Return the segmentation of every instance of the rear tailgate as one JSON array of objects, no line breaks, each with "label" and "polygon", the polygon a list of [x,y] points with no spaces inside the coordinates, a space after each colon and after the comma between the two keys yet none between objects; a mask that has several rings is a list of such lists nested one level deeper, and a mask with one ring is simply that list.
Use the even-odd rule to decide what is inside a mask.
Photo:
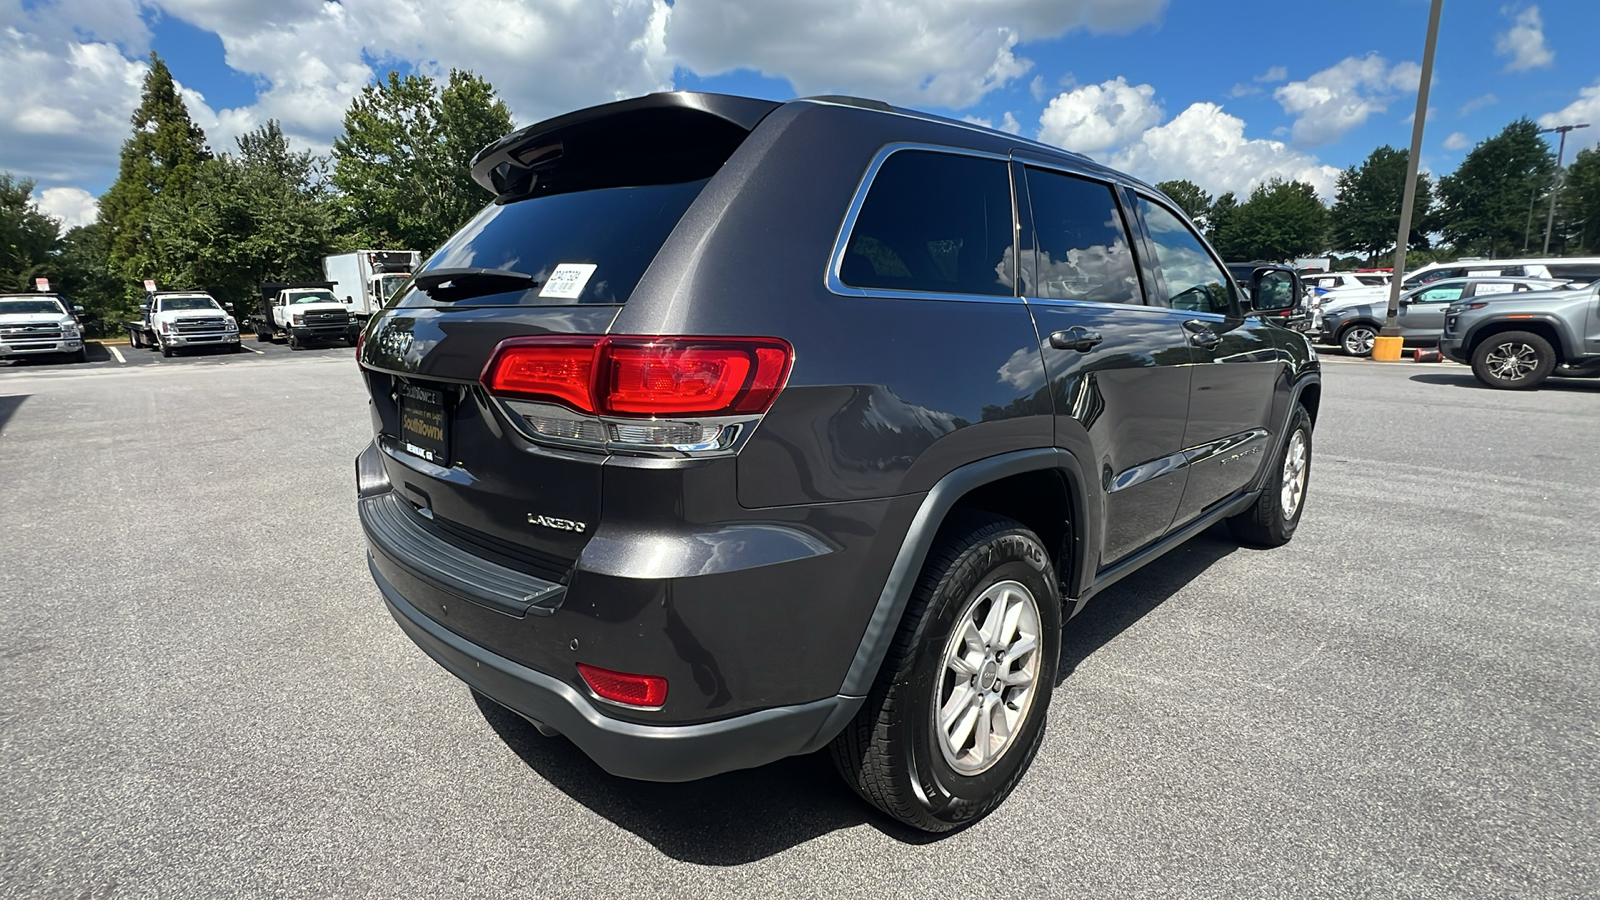
[{"label": "rear tailgate", "polygon": [[[564,583],[599,518],[604,450],[537,439],[477,385],[498,343],[515,336],[606,334],[658,251],[709,180],[773,103],[670,93],[596,107],[525,129],[485,149],[474,165],[474,176],[498,197],[435,253],[368,328],[360,357],[373,400],[374,423],[389,481],[433,531],[476,555],[549,581]],[[446,281],[444,270],[468,274]]]}]

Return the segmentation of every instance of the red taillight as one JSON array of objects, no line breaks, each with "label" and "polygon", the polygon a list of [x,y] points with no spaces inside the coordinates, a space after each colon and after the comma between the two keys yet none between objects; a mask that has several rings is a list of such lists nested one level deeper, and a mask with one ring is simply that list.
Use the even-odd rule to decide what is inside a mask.
[{"label": "red taillight", "polygon": [[479,380],[493,394],[557,402],[581,412],[622,417],[678,417],[760,413],[768,409],[782,388],[791,365],[792,348],[777,338],[615,337],[542,337],[512,338],[499,345]]},{"label": "red taillight", "polygon": [[531,338],[510,340],[501,344],[480,380],[491,393],[552,400],[584,412],[595,413],[591,389],[598,340],[587,338]]},{"label": "red taillight", "polygon": [[661,707],[667,697],[668,683],[664,677],[622,673],[578,663],[577,667],[581,676],[596,695],[611,701],[636,707]]}]

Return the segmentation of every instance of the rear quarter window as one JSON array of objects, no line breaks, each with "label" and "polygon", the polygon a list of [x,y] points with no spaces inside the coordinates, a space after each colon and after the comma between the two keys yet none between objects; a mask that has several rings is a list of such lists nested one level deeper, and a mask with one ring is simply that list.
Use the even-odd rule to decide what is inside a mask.
[{"label": "rear quarter window", "polygon": [[921,150],[904,150],[889,155],[878,169],[854,223],[837,275],[842,283],[855,288],[938,293],[1007,296],[1014,295],[1014,235],[1010,180],[1006,164],[1000,160]]}]

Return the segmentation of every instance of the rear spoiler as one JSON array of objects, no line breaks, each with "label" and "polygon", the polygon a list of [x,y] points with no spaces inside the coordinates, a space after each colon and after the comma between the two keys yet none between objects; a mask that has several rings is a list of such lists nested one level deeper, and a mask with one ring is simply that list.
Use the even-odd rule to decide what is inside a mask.
[{"label": "rear spoiler", "polygon": [[528,126],[487,145],[470,164],[473,179],[503,203],[533,195],[599,188],[681,182],[710,176],[765,116],[783,104],[773,101],[698,92],[657,93],[580,110]]}]

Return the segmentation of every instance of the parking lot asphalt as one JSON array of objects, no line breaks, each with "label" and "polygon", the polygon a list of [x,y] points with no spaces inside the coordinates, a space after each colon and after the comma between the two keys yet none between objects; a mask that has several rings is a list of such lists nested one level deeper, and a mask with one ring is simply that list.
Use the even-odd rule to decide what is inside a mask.
[{"label": "parking lot asphalt", "polygon": [[52,371],[69,370],[90,371],[152,365],[173,366],[200,365],[224,365],[263,357],[272,358],[290,355],[353,357],[354,349],[343,343],[316,346],[297,351],[291,349],[284,343],[258,342],[253,334],[245,334],[239,351],[230,351],[226,346],[190,348],[178,351],[171,357],[165,357],[155,348],[135,348],[127,343],[112,343],[90,340],[86,348],[87,361],[83,363],[68,363],[46,356],[23,357],[0,362],[0,371]]},{"label": "parking lot asphalt", "polygon": [[1305,518],[1293,543],[1275,551],[1242,550],[1214,529],[1099,596],[1070,624],[1044,746],[1015,795],[983,823],[937,840],[896,827],[856,800],[818,756],[688,784],[643,784],[608,777],[571,747],[474,698],[400,634],[368,579],[353,501],[353,458],[370,437],[366,403],[348,347],[298,353],[271,351],[185,360],[0,369],[0,896],[607,896],[1590,897],[1600,894],[1600,527],[1600,381],[1554,381],[1532,394],[1483,390],[1464,367],[1329,360]]}]

